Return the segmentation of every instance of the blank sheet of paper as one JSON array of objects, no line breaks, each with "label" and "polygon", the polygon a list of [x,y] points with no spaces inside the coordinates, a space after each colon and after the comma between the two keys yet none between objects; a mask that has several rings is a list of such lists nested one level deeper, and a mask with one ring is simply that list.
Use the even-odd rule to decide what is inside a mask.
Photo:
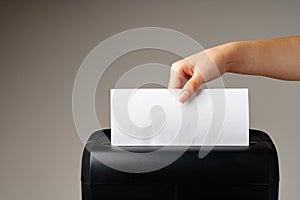
[{"label": "blank sheet of paper", "polygon": [[111,142],[112,146],[249,146],[249,120],[248,97],[248,89],[202,89],[187,102],[183,104],[178,101],[181,89],[111,89]]}]

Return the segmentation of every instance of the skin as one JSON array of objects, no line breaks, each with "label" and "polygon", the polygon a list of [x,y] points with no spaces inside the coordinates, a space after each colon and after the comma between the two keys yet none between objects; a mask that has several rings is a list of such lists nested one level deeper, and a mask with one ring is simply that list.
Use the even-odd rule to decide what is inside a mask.
[{"label": "skin", "polygon": [[291,36],[293,37],[279,38],[267,40],[248,41],[234,42],[225,44],[208,49],[178,61],[172,64],[170,73],[169,88],[183,88],[179,100],[183,103],[187,101],[199,88],[201,84],[217,78],[221,76],[225,73],[233,73],[264,76],[283,80],[300,81],[300,36]]}]

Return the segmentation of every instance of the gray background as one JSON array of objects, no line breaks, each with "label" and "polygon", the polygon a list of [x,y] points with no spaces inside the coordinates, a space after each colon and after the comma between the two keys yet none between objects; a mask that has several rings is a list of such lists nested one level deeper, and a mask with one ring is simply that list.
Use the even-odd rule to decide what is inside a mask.
[{"label": "gray background", "polygon": [[[261,39],[299,34],[300,1],[258,1],[159,1],[155,2],[145,1],[37,1],[8,1],[0,3],[0,93],[0,124],[0,193],[1,199],[26,199],[30,200],[41,199],[80,199],[80,168],[82,145],[76,132],[72,116],[71,98],[74,79],[80,64],[93,47],[111,35],[136,27],[153,26],[171,28],[191,36],[207,48],[219,44],[231,41]],[[273,139],[279,152],[281,177],[280,188],[281,199],[297,199],[300,194],[298,183],[300,177],[299,144],[300,82],[287,82],[266,78],[227,74],[224,78],[226,87],[248,87],[250,91],[250,127],[267,131]],[[99,85],[97,93],[97,110],[100,122],[105,126],[109,126],[108,92],[120,75],[134,65],[150,62],[160,62],[168,65],[177,59],[173,54],[151,50],[132,52],[118,59],[105,74]]]}]

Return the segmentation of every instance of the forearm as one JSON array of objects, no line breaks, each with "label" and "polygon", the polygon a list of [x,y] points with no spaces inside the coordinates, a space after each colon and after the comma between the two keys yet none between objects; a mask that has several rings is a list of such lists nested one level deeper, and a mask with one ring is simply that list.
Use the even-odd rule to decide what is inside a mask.
[{"label": "forearm", "polygon": [[236,42],[230,43],[223,45],[226,62],[226,72],[230,72],[234,73],[254,75],[259,75],[286,80],[300,80],[300,36],[293,36],[295,37],[282,38],[267,40],[252,41],[240,42]]},{"label": "forearm", "polygon": [[[189,99],[195,91],[197,91],[202,83],[215,79],[227,72],[252,75],[257,75],[266,76],[279,79],[288,80],[300,80],[300,36],[296,37],[293,37],[254,41],[236,42],[229,43],[208,49],[173,63],[171,69],[169,85],[170,88],[183,88],[182,92],[180,96],[180,101],[183,103]],[[183,82],[183,76],[186,80]]]}]

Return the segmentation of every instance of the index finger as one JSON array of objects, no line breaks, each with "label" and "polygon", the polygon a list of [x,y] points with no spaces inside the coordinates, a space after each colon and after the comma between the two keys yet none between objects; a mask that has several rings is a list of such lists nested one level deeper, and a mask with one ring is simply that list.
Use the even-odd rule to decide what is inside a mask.
[{"label": "index finger", "polygon": [[192,76],[192,74],[188,74],[186,73],[187,69],[193,67],[188,62],[184,60],[180,60],[172,64],[170,71],[169,85],[167,86],[170,88],[177,89],[182,88],[187,81],[187,75]]}]

